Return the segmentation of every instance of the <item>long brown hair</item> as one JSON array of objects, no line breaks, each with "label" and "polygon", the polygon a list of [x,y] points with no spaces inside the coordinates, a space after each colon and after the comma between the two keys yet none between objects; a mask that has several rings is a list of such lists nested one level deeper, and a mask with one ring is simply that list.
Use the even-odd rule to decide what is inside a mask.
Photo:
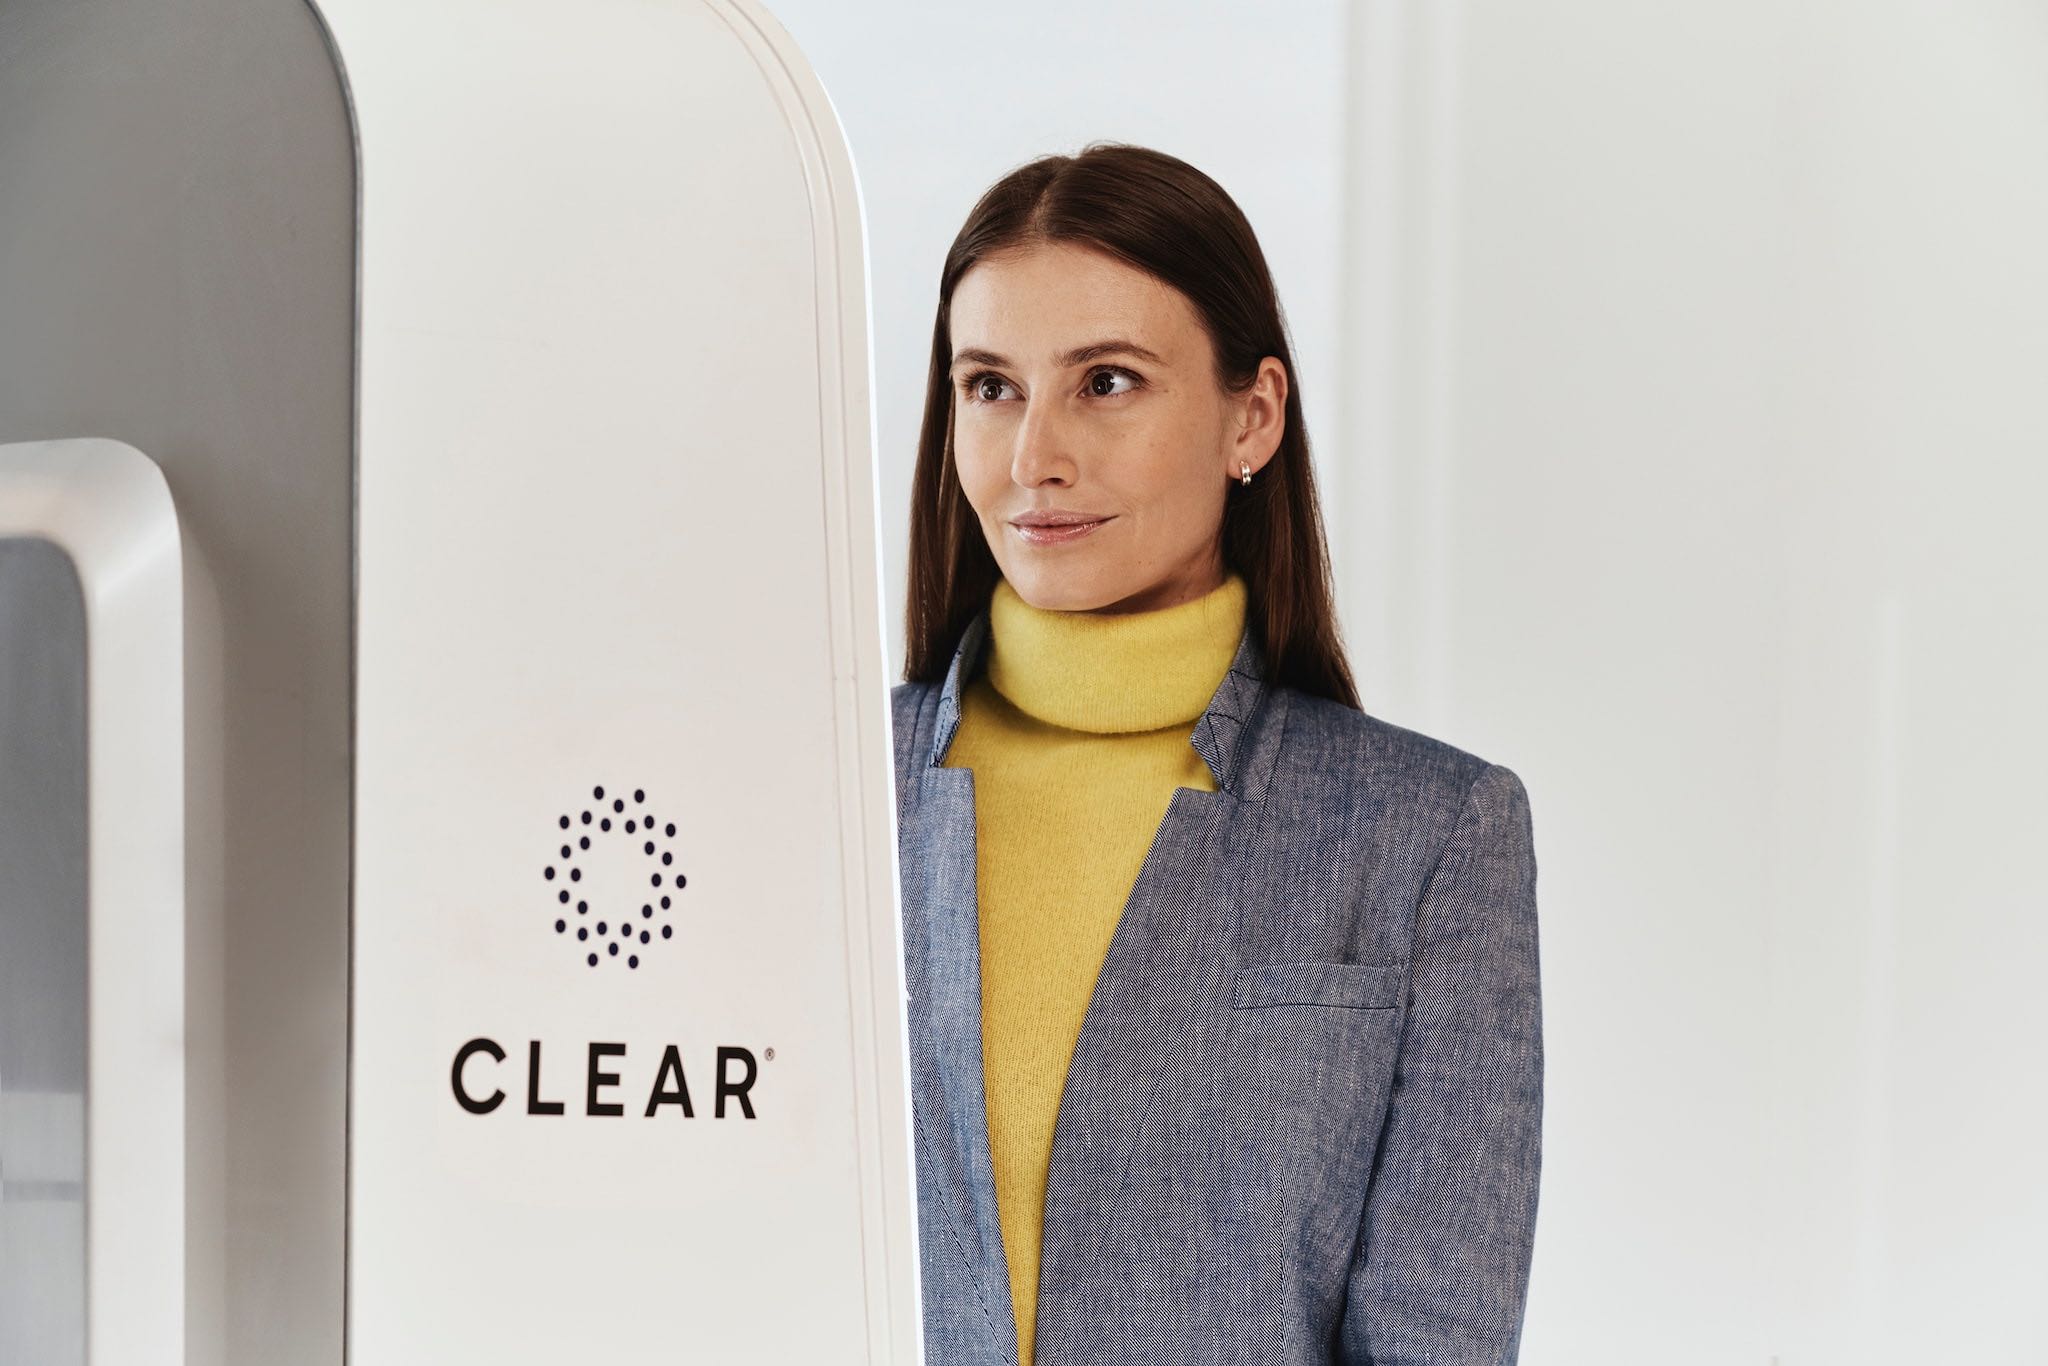
[{"label": "long brown hair", "polygon": [[912,494],[906,615],[906,680],[940,681],[965,627],[988,601],[1000,572],[959,481],[953,456],[950,304],[957,282],[985,255],[1041,243],[1077,243],[1101,250],[1181,291],[1196,309],[1213,344],[1218,384],[1240,395],[1253,383],[1262,357],[1275,356],[1288,373],[1284,433],[1273,458],[1246,488],[1231,484],[1221,527],[1223,561],[1247,581],[1247,621],[1264,655],[1270,681],[1361,707],[1335,625],[1330,574],[1298,384],[1277,294],[1257,239],[1239,207],[1215,181],[1183,160],[1139,145],[1097,141],[1073,156],[1048,154],[1001,177],[976,203],[948,252],[942,272]]}]

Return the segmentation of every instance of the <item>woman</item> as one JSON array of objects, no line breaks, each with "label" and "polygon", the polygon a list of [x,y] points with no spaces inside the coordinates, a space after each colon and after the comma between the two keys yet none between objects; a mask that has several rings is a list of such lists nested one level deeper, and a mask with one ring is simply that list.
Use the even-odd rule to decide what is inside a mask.
[{"label": "woman", "polygon": [[987,191],[952,245],[941,286],[912,506],[906,678],[892,693],[926,1356],[930,1364],[1501,1363],[1516,1359],[1537,1202],[1542,1062],[1533,848],[1526,791],[1513,770],[1363,713],[1338,643],[1301,405],[1276,295],[1252,230],[1223,189],[1185,162],[1139,147],[1103,144],[1024,165]]}]

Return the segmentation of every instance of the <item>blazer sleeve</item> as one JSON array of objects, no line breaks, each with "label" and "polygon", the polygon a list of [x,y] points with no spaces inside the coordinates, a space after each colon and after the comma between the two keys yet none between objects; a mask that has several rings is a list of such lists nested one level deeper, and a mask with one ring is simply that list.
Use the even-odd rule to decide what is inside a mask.
[{"label": "blazer sleeve", "polygon": [[1508,768],[1489,764],[1472,783],[1449,839],[1421,894],[1412,948],[1410,1000],[1337,1335],[1336,1359],[1348,1366],[1512,1366],[1518,1355],[1538,1198],[1543,1069],[1534,856],[1528,798],[1520,778]]}]

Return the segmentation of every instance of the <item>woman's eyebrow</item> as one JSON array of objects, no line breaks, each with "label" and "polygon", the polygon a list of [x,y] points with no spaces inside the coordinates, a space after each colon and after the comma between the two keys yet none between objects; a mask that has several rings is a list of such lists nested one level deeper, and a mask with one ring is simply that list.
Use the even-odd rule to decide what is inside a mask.
[{"label": "woman's eyebrow", "polygon": [[[1164,363],[1157,354],[1133,342],[1121,339],[1109,339],[1074,348],[1056,359],[1060,367],[1070,367],[1112,355],[1126,355],[1157,364]],[[1007,358],[982,348],[968,347],[957,351],[952,360],[953,368],[967,362],[1005,368],[1012,363]]]}]

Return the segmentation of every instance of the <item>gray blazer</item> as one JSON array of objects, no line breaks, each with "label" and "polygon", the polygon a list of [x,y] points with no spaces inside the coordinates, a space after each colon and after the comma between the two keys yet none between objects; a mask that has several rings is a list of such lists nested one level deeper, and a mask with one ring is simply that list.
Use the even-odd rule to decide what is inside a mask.
[{"label": "gray blazer", "polygon": [[[1535,870],[1527,793],[1513,770],[1325,699],[1269,683],[1250,629],[1190,739],[1220,790],[1176,788],[1111,939],[1060,1097],[1046,1196],[1035,1349],[1038,1366],[1363,1366],[1491,1366],[1516,1360],[1537,1208],[1542,1076]],[[983,1086],[973,772],[942,767],[988,635],[987,609],[965,630],[942,684],[900,683],[892,692],[925,1348],[929,1366],[1014,1365],[1018,1343],[993,1185]]]}]

